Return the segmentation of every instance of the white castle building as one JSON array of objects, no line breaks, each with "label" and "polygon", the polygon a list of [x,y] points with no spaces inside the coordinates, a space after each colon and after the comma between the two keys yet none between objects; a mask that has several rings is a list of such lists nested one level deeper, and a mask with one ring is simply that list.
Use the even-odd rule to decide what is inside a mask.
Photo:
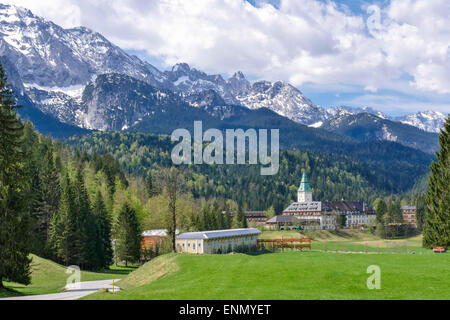
[{"label": "white castle building", "polygon": [[375,223],[376,216],[374,210],[368,206],[363,202],[335,201],[313,201],[312,190],[309,184],[306,174],[303,174],[298,193],[298,201],[293,203],[283,211],[283,216],[295,216],[305,230],[336,230],[338,227],[343,228],[357,227],[369,224]]}]

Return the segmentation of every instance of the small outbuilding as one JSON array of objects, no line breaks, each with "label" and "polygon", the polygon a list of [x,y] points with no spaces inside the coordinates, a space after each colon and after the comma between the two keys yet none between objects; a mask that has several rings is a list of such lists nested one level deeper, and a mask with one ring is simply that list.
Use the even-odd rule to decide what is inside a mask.
[{"label": "small outbuilding", "polygon": [[220,230],[183,233],[176,238],[176,244],[177,252],[191,253],[196,254],[220,254],[234,252],[248,252],[257,249],[257,244],[258,236],[262,233],[257,229],[231,229],[227,230]]},{"label": "small outbuilding", "polygon": [[[163,246],[163,242],[167,240],[168,238],[168,233],[167,229],[158,229],[154,230],[148,230],[143,232],[142,235],[142,249],[145,250],[154,250],[159,249]],[[178,235],[180,231],[176,230],[176,235]]]}]

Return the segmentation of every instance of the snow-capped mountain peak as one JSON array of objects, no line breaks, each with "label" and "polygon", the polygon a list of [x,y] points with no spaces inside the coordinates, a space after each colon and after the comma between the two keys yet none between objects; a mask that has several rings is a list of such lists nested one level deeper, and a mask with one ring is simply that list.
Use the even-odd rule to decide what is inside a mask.
[{"label": "snow-capped mountain peak", "polygon": [[418,112],[414,114],[411,114],[395,118],[395,120],[407,124],[417,127],[425,131],[439,133],[444,124],[446,120],[446,115],[440,112],[436,111],[428,110],[429,111]]},{"label": "snow-capped mountain peak", "polygon": [[228,80],[235,79],[240,81],[245,80],[246,80],[245,76],[241,71],[237,71],[237,72],[233,74],[233,76]]},{"label": "snow-capped mountain peak", "polygon": [[5,56],[15,65],[24,83],[37,85],[43,87],[69,87],[75,85],[84,85],[97,75],[110,72],[116,72],[128,75],[155,85],[163,83],[165,79],[164,75],[151,65],[127,54],[98,33],[84,27],[65,29],[43,18],[36,16],[29,10],[14,6],[0,4],[0,55]]},{"label": "snow-capped mountain peak", "polygon": [[328,114],[332,117],[353,114],[354,115],[362,113],[368,113],[376,116],[383,119],[389,119],[389,116],[388,116],[382,112],[366,106],[362,107],[338,106],[340,107],[334,107],[327,109]]},{"label": "snow-capped mountain peak", "polygon": [[188,74],[190,71],[191,70],[189,65],[186,63],[178,63],[172,67],[172,72],[175,73]]},{"label": "snow-capped mountain peak", "polygon": [[237,97],[241,104],[251,109],[258,109],[264,107],[271,109],[281,115],[303,124],[307,125],[311,125],[319,122],[325,120],[327,114],[325,110],[311,102],[308,98],[303,95],[301,91],[289,84],[283,81],[271,82],[262,80],[264,81],[256,81],[250,88],[248,94]]}]

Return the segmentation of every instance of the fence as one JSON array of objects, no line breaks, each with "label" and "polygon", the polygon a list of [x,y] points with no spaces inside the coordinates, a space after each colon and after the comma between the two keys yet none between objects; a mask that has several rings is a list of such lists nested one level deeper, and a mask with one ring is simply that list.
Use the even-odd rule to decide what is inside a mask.
[{"label": "fence", "polygon": [[258,239],[258,245],[260,249],[265,250],[263,249],[274,251],[280,248],[283,253],[287,249],[303,251],[303,249],[308,248],[311,250],[311,239],[307,238],[290,238],[286,239]]}]

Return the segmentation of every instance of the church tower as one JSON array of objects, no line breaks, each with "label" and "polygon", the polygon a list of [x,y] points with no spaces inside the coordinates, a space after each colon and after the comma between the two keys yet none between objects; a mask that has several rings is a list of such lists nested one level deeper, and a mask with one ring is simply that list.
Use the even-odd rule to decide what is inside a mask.
[{"label": "church tower", "polygon": [[313,201],[312,194],[312,190],[309,184],[307,177],[305,173],[303,173],[303,174],[300,186],[298,190],[298,202],[311,202]]}]

